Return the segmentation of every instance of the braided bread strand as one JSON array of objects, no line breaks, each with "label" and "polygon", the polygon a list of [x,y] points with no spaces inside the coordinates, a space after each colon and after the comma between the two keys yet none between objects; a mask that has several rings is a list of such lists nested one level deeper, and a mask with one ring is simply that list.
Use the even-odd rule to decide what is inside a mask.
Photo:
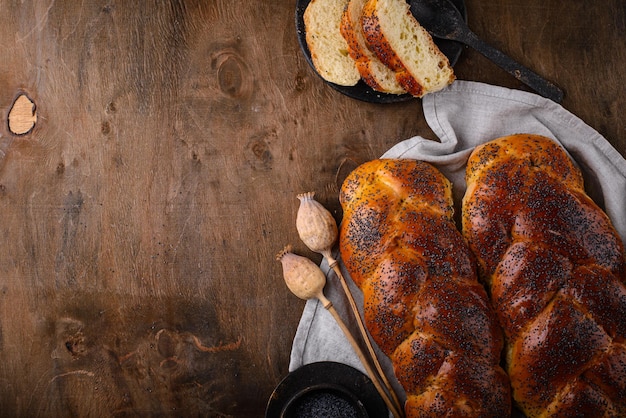
[{"label": "braided bread strand", "polygon": [[503,341],[484,288],[478,283],[474,259],[454,223],[451,184],[439,171],[429,164],[413,160],[374,160],[359,166],[343,183],[339,198],[344,211],[340,231],[340,247],[342,259],[353,280],[363,292],[365,324],[374,340],[393,363],[396,376],[407,393],[405,407],[406,417],[505,417],[511,414],[511,398],[508,378],[499,364]]},{"label": "braided bread strand", "polygon": [[561,147],[550,139],[535,135],[513,135],[492,141],[476,149],[470,157],[467,168],[467,188],[463,203],[463,233],[478,260],[481,279],[488,285],[494,308],[505,333],[506,368],[511,380],[514,399],[528,417],[626,417],[626,289],[624,285],[626,268],[623,243],[605,213],[585,194],[581,173]]}]

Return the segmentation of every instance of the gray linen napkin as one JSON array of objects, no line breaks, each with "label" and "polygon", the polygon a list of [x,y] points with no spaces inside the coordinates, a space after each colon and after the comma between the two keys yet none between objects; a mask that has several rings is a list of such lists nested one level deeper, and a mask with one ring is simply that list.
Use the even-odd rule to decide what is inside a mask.
[{"label": "gray linen napkin", "polygon": [[[579,165],[584,174],[586,184],[592,198],[606,211],[622,238],[626,243],[626,160],[597,132],[558,104],[535,94],[479,83],[458,80],[445,90],[425,96],[422,101],[426,121],[438,137],[438,141],[417,136],[398,143],[384,154],[383,158],[410,158],[432,162],[453,182],[455,199],[457,206],[465,190],[464,171],[467,158],[475,146],[501,136],[519,133],[541,134],[560,142]],[[293,341],[289,370],[292,371],[303,365],[318,361],[335,361],[347,364],[366,373],[357,356],[330,314],[314,299],[306,303]],[[343,318],[349,318],[346,304],[336,277],[323,262],[321,268],[327,273],[328,280],[325,293]],[[404,392],[396,381],[388,358],[381,354],[380,357],[388,376],[403,399]],[[342,268],[343,273],[349,283],[358,306],[362,305],[362,294],[351,281],[346,271]],[[355,322],[347,321],[354,334],[358,333]]]}]

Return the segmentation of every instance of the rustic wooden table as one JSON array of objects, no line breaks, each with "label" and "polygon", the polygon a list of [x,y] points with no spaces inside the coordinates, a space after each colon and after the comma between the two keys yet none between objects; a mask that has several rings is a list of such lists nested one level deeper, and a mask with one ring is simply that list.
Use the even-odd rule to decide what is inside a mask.
[{"label": "rustic wooden table", "polygon": [[[118,2],[106,0],[68,1],[0,1],[0,17],[0,234],[0,410],[3,416],[34,417],[97,416],[262,416],[272,389],[287,374],[290,347],[303,304],[286,289],[275,254],[289,242],[297,252],[319,261],[298,239],[294,222],[299,192],[312,191],[339,219],[338,185],[348,169],[378,156],[399,141],[415,135],[433,137],[423,118],[420,100],[388,105],[366,103],[343,96],[323,83],[309,67],[299,48],[294,27],[295,0],[264,2],[224,1]],[[626,89],[626,7],[623,0],[506,0],[492,1],[466,0],[469,24],[478,35],[565,89],[563,105],[605,136],[622,155],[626,155]],[[523,89],[523,85],[472,50],[465,49],[456,67],[457,78]],[[14,124],[8,125],[14,103]]]}]

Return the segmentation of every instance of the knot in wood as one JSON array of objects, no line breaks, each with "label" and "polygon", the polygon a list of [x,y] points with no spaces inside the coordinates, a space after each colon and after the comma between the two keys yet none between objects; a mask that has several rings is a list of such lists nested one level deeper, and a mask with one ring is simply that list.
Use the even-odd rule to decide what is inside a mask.
[{"label": "knot in wood", "polygon": [[34,127],[37,121],[36,106],[32,100],[26,94],[21,94],[16,99],[8,115],[8,120],[9,130],[16,135],[24,135],[30,132]]},{"label": "knot in wood", "polygon": [[252,91],[252,87],[253,83],[246,65],[241,57],[234,50],[222,50],[214,56],[212,64],[216,71],[219,89],[227,96],[240,99],[249,97]]}]

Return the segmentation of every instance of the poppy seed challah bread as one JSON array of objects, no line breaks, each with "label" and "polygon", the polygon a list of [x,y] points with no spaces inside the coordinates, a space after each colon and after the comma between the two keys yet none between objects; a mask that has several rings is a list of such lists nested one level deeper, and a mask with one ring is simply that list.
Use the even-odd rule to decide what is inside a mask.
[{"label": "poppy seed challah bread", "polygon": [[403,0],[368,0],[365,4],[362,11],[362,24],[365,37],[370,48],[384,64],[396,72],[396,78],[401,86],[413,96],[418,97],[443,89],[455,80],[455,75],[447,57],[437,47],[428,31],[422,27],[411,13],[409,4]]},{"label": "poppy seed challah bread", "polygon": [[305,28],[305,39],[311,55],[311,59],[318,74],[325,80],[343,86],[355,86],[360,79],[360,74],[353,59],[349,56],[347,43],[339,31],[343,12],[348,0],[312,0],[305,9],[303,17]]},{"label": "poppy seed challah bread", "polygon": [[362,164],[345,179],[340,192],[340,200],[344,213],[340,229],[340,248],[342,260],[355,283],[363,291],[365,324],[373,339],[393,363],[395,374],[407,394],[405,409],[406,417],[441,416],[507,417],[511,412],[511,398],[508,378],[499,364],[503,341],[484,288],[478,283],[475,262],[453,220],[452,191],[450,182],[430,164],[412,160],[389,160],[381,159]]},{"label": "poppy seed challah bread", "polygon": [[340,29],[342,36],[347,40],[349,54],[354,60],[363,81],[374,90],[390,94],[403,94],[407,92],[399,83],[395,75],[396,73],[379,60],[377,56],[370,50],[364,35],[361,20],[363,7],[367,0],[349,0],[342,17]]},{"label": "poppy seed challah bread", "polygon": [[463,203],[463,233],[478,260],[480,275],[488,287],[496,314],[505,333],[506,368],[510,377],[515,401],[528,417],[626,417],[626,288],[624,284],[626,271],[623,243],[606,215],[585,193],[581,173],[561,147],[550,139],[535,135],[513,135],[495,140],[477,148],[469,159],[466,172],[467,188]]}]

